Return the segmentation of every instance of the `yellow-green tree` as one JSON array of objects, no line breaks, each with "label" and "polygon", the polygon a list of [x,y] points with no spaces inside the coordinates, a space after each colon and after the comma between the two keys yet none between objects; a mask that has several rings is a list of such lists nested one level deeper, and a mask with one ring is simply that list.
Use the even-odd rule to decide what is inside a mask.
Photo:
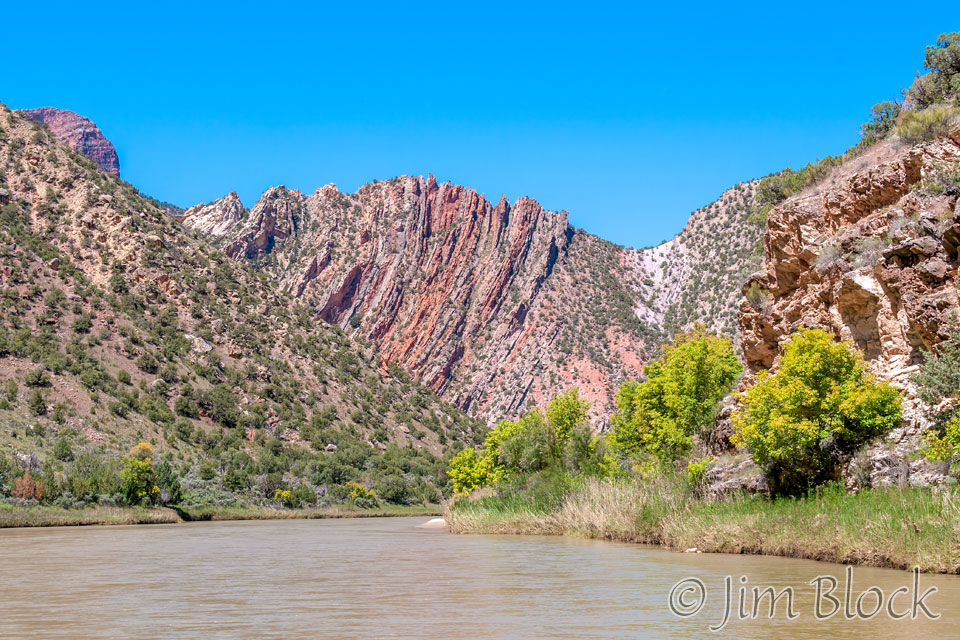
[{"label": "yellow-green tree", "polygon": [[592,472],[599,470],[601,461],[597,455],[598,446],[587,418],[589,403],[580,397],[577,389],[573,388],[556,396],[548,403],[545,414],[536,409],[526,412],[516,421],[502,420],[487,435],[480,453],[472,449],[463,450],[452,459],[448,475],[457,494],[464,495],[477,488],[496,484],[511,474],[535,473],[550,468],[574,474],[587,471]]},{"label": "yellow-green tree", "polygon": [[146,442],[141,442],[129,451],[120,473],[122,482],[122,492],[127,502],[133,505],[141,504],[145,498],[152,499],[161,492],[155,481],[156,474],[152,464],[153,451],[151,445]]},{"label": "yellow-green tree", "polygon": [[896,426],[901,416],[901,394],[889,384],[877,381],[868,371],[862,355],[853,345],[836,341],[832,335],[820,329],[802,329],[786,344],[776,373],[761,371],[755,384],[738,397],[742,404],[732,417],[736,431],[732,442],[749,449],[754,460],[766,470],[775,493],[788,494],[801,493],[810,487],[836,477],[838,462],[870,438],[877,436]]},{"label": "yellow-green tree", "polygon": [[699,324],[693,331],[677,335],[673,344],[665,346],[661,356],[644,367],[645,380],[624,382],[617,396],[617,412],[612,419],[614,445],[631,457],[648,457],[660,462],[672,462],[690,453],[694,436],[712,426],[719,401],[728,394],[743,371],[729,339],[710,334]]}]

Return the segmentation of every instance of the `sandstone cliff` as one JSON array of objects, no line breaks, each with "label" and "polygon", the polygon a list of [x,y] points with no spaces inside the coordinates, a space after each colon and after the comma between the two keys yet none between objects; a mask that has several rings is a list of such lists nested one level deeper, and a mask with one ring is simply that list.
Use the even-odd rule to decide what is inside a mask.
[{"label": "sandstone cliff", "polygon": [[181,219],[186,226],[215,239],[230,257],[249,262],[272,276],[279,287],[304,299],[321,317],[373,342],[384,362],[397,363],[447,400],[490,421],[515,415],[531,403],[541,404],[562,389],[576,386],[592,401],[594,418],[602,422],[613,412],[615,392],[624,379],[639,376],[644,363],[670,334],[697,321],[730,333],[734,331],[737,291],[746,274],[759,231],[747,223],[755,184],[739,184],[714,203],[694,213],[683,232],[663,246],[639,250],[623,248],[569,226],[566,212],[548,212],[530,198],[492,203],[474,190],[429,178],[403,176],[392,180],[367,184],[351,195],[328,185],[309,195],[281,187],[270,188],[241,220],[235,195],[190,209]]},{"label": "sandstone cliff", "polygon": [[960,241],[960,131],[916,146],[904,146],[894,138],[869,149],[865,155],[847,161],[820,184],[774,208],[767,219],[762,270],[749,277],[740,311],[743,354],[750,371],[775,367],[781,343],[800,326],[824,328],[862,348],[873,372],[905,391],[904,422],[848,465],[848,482],[878,485],[901,483],[924,485],[944,481],[947,466],[931,463],[916,454],[936,412],[920,403],[912,379],[922,360],[922,355],[947,337],[958,310],[957,278]]},{"label": "sandstone cliff", "polygon": [[742,302],[740,319],[744,357],[751,370],[773,366],[779,343],[800,326],[826,328],[861,347],[875,372],[906,387],[923,350],[929,350],[947,335],[949,318],[957,310],[957,244],[960,239],[960,212],[956,189],[937,182],[960,161],[960,134],[907,148],[895,142],[883,142],[865,156],[846,163],[819,186],[771,210],[763,242],[765,258],[762,271],[751,276],[744,289],[750,300]]},{"label": "sandstone cliff", "polygon": [[118,156],[113,145],[92,121],[71,111],[49,107],[21,110],[24,115],[47,126],[56,137],[77,151],[82,153],[95,162],[100,169],[108,173],[119,176],[120,172]]}]

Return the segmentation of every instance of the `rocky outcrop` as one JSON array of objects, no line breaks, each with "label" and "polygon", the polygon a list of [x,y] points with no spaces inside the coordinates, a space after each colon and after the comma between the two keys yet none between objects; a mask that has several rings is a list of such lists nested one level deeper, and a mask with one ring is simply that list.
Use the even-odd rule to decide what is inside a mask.
[{"label": "rocky outcrop", "polygon": [[22,110],[23,114],[35,121],[45,125],[57,138],[77,151],[82,153],[96,163],[103,171],[119,176],[120,172],[119,160],[113,144],[104,136],[99,128],[89,119],[71,111],[49,107]]},{"label": "rocky outcrop", "polygon": [[744,357],[751,370],[773,367],[781,342],[800,326],[825,328],[862,348],[875,373],[906,388],[924,350],[929,350],[948,335],[950,316],[957,312],[957,243],[960,238],[959,194],[951,191],[948,174],[960,161],[960,143],[944,137],[912,148],[900,148],[889,142],[872,151],[872,157],[842,166],[827,182],[811,192],[789,200],[770,212],[764,237],[765,259],[763,270],[751,276],[744,289],[751,300],[742,302],[740,319]]},{"label": "rocky outcrop", "polygon": [[641,375],[642,365],[668,333],[700,320],[727,330],[735,323],[735,297],[757,234],[745,226],[754,185],[738,185],[713,204],[695,213],[684,231],[665,246],[640,251],[621,247],[569,227],[566,212],[548,212],[532,199],[490,201],[472,189],[426,178],[406,176],[366,185],[349,195],[328,184],[309,196],[280,186],[269,189],[243,220],[224,214],[232,207],[224,200],[192,209],[182,218],[185,225],[214,236],[229,256],[255,264],[271,275],[278,286],[307,300],[321,318],[374,343],[384,363],[398,364],[446,399],[490,421],[513,416],[532,403],[540,405],[562,389],[576,386],[593,403],[593,417],[601,423],[614,411],[614,398],[621,381]]},{"label": "rocky outcrop", "polygon": [[769,214],[764,240],[763,267],[745,283],[740,318],[744,358],[751,372],[775,367],[782,343],[801,326],[825,329],[861,348],[872,371],[880,378],[891,382],[905,392],[904,418],[900,426],[847,462],[844,473],[848,486],[924,486],[945,481],[947,468],[916,455],[938,409],[924,406],[917,396],[913,379],[925,353],[947,337],[960,306],[957,289],[960,237],[960,133],[909,148],[890,140],[868,151],[866,156],[845,163],[818,186],[775,207]]},{"label": "rocky outcrop", "polygon": [[217,238],[234,230],[236,224],[243,219],[245,210],[236,192],[232,192],[226,196],[210,204],[198,204],[186,210],[180,217],[180,221],[186,226],[202,234]]}]

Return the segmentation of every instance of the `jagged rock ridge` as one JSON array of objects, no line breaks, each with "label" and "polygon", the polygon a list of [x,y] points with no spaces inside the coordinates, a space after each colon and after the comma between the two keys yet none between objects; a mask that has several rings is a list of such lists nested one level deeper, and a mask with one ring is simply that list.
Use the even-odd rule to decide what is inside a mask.
[{"label": "jagged rock ridge", "polygon": [[216,240],[232,258],[249,261],[274,277],[278,286],[305,299],[322,318],[373,341],[385,362],[396,362],[448,400],[490,421],[514,415],[531,403],[540,404],[562,389],[577,385],[593,404],[595,418],[602,421],[613,412],[615,392],[625,378],[640,376],[642,365],[669,334],[699,320],[720,331],[734,332],[737,290],[745,276],[759,231],[747,223],[755,183],[738,184],[716,202],[695,213],[682,233],[660,247],[638,250],[620,247],[569,226],[566,212],[549,212],[532,199],[488,201],[474,190],[429,178],[402,176],[393,180],[366,184],[353,194],[343,194],[330,184],[309,195],[281,187],[270,188],[241,220],[235,195],[190,209],[182,219],[185,225]]},{"label": "jagged rock ridge", "polygon": [[[61,403],[71,411],[68,424],[94,441],[122,447],[120,439],[105,436],[101,428],[124,437],[155,438],[166,446],[189,446],[168,433],[176,400],[189,387],[204,392],[219,386],[226,388],[237,426],[250,426],[244,436],[251,441],[266,434],[302,447],[323,446],[330,440],[307,442],[309,433],[344,428],[373,447],[385,449],[388,442],[440,454],[445,446],[459,446],[471,441],[480,424],[398,371],[382,372],[374,351],[315,318],[310,311],[251,270],[228,259],[213,245],[193,237],[155,202],[143,197],[129,184],[83,161],[49,131],[0,105],[0,151],[5,160],[0,175],[0,240],[0,288],[17,304],[0,318],[0,354],[6,379],[20,379],[41,360],[50,371],[44,394],[51,404]],[[183,413],[200,435],[225,424],[199,408]],[[142,383],[129,394],[113,374],[122,370]],[[6,337],[16,334],[19,346],[11,349]]]}]

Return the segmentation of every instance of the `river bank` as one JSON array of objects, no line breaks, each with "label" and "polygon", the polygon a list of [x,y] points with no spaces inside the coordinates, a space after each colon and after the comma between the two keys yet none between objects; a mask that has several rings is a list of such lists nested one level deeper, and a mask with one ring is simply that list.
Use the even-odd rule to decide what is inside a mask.
[{"label": "river bank", "polygon": [[92,507],[71,509],[49,506],[14,507],[0,504],[0,528],[69,526],[155,524],[172,524],[195,521],[266,520],[387,517],[404,516],[435,516],[441,513],[440,507],[389,505],[368,509],[350,506],[345,506],[299,509],[285,509],[257,506],[227,507],[213,507],[207,506],[178,508],[162,507],[151,508],[133,507]]},{"label": "river bank", "polygon": [[960,497],[956,489],[907,488],[865,490],[853,495],[834,489],[810,497],[778,500],[744,496],[717,501],[699,500],[668,484],[642,485],[625,481],[589,480],[555,502],[518,496],[463,499],[448,507],[445,516],[451,533],[561,535],[660,545],[672,551],[768,555],[886,568],[909,569],[918,566],[922,572],[960,574]]}]

